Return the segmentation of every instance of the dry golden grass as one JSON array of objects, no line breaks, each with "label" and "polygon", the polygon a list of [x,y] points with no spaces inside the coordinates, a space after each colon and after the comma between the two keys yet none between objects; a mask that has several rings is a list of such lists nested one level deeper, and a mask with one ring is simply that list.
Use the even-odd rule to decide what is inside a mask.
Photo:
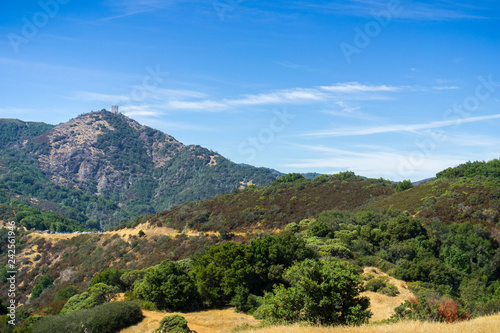
[{"label": "dry golden grass", "polygon": [[[158,236],[163,235],[171,237],[175,237],[180,234],[177,230],[172,228],[166,227],[159,227],[155,225],[151,225],[148,221],[147,223],[138,225],[134,228],[130,228],[122,229],[115,231],[107,231],[100,234],[94,234],[92,233],[88,235],[106,235],[108,236],[119,235],[120,237],[137,236],[140,230],[144,231],[147,236]],[[46,239],[55,240],[70,239],[82,235],[82,233],[56,234],[49,234],[37,231],[32,233],[35,237],[40,237]],[[201,234],[196,231],[189,231],[188,233],[184,233],[188,236],[198,236]],[[212,233],[216,234],[215,232]]]},{"label": "dry golden grass", "polygon": [[500,332],[500,313],[492,316],[482,317],[469,321],[451,324],[443,323],[436,323],[413,321],[401,322],[393,324],[379,324],[365,325],[357,327],[335,327],[329,328],[325,327],[297,326],[276,326],[246,331],[244,332],[253,333],[407,333],[405,332],[414,333],[473,333],[496,333]]},{"label": "dry golden grass", "polygon": [[[201,232],[194,230],[187,230],[186,232],[180,233],[175,229],[167,227],[159,227],[148,222],[132,228],[129,228],[112,231],[107,231],[100,234],[88,234],[91,235],[100,235],[111,236],[118,235],[121,237],[126,239],[131,236],[137,236],[140,230],[146,233],[146,237],[160,236],[164,235],[172,238],[182,234],[191,237],[199,237],[202,233],[206,235],[218,235],[218,232],[211,231],[205,232]],[[43,238],[47,240],[61,240],[70,239],[82,235],[82,233],[56,234],[49,234],[38,231],[31,233],[37,237]],[[232,232],[233,235],[246,236],[246,232]],[[274,230],[273,233],[279,232],[281,230]]]},{"label": "dry golden grass", "polygon": [[175,237],[176,234],[178,234],[176,230],[172,228],[166,227],[159,227],[155,225],[151,225],[148,221],[144,224],[140,224],[134,228],[128,229],[121,229],[116,231],[104,232],[103,234],[109,235],[113,235],[117,234],[123,237],[124,236],[133,235],[137,236],[140,230],[144,231],[147,236],[157,236],[164,235],[172,237]]},{"label": "dry golden grass", "polygon": [[396,286],[399,291],[399,295],[392,297],[384,295],[379,293],[368,291],[361,293],[362,296],[366,296],[370,298],[370,306],[369,310],[372,310],[373,315],[369,321],[377,321],[390,318],[394,312],[394,308],[398,306],[405,301],[416,296],[407,289],[407,283],[389,276],[376,267],[364,267],[364,274],[371,274],[375,277],[380,277],[384,276],[388,277],[390,283]]},{"label": "dry golden grass", "polygon": [[145,319],[139,324],[120,331],[120,333],[141,333],[152,332],[159,327],[160,321],[166,316],[177,314],[181,315],[188,321],[188,325],[191,330],[194,330],[198,333],[228,333],[237,326],[244,324],[255,325],[259,324],[259,321],[248,315],[237,313],[232,309],[228,309],[224,310],[215,310],[190,313],[171,313],[143,310],[143,314],[145,315]]}]

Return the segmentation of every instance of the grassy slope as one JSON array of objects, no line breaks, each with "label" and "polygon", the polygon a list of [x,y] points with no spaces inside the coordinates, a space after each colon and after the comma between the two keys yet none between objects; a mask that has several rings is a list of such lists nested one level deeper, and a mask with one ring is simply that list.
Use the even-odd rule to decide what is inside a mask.
[{"label": "grassy slope", "polygon": [[381,197],[379,200],[368,203],[367,208],[391,208],[398,209],[402,211],[406,210],[415,215],[429,221],[436,218],[442,221],[446,224],[456,222],[456,223],[469,222],[476,224],[481,224],[489,229],[492,237],[500,241],[499,206],[500,189],[485,182],[480,179],[468,179],[463,178],[455,180],[443,179],[438,179],[427,183],[421,184],[409,190],[393,194],[387,197]]},{"label": "grassy slope", "polygon": [[330,180],[322,182],[314,180],[307,180],[296,183],[275,185],[239,191],[226,195],[220,195],[215,198],[176,206],[166,211],[121,225],[117,228],[134,227],[142,223],[149,222],[153,225],[173,227],[178,230],[218,231],[222,227],[232,230],[262,229],[267,230],[281,229],[289,223],[316,216],[323,211],[332,209],[351,210],[376,208],[405,210],[429,222],[436,217],[446,224],[456,222],[469,222],[486,226],[494,237],[500,237],[500,228],[498,224],[500,204],[500,189],[478,179],[460,179],[456,180],[438,179],[430,182],[421,184],[403,192],[395,193],[393,187],[368,180],[360,180],[348,181]]},{"label": "grassy slope", "polygon": [[333,209],[354,210],[364,206],[372,200],[390,195],[395,192],[391,186],[380,184],[373,180],[358,180],[346,182],[338,180],[331,180],[324,182],[313,180],[305,180],[297,183],[276,185],[239,190],[227,195],[220,195],[212,199],[194,202],[176,206],[167,211],[137,220],[133,223],[124,224],[119,227],[132,226],[148,222],[154,225],[162,226],[166,225],[179,230],[192,229],[202,231],[218,231],[221,227],[233,231],[239,231],[253,229],[269,230],[282,229],[290,222],[298,222],[303,219],[314,217],[323,211]]},{"label": "grassy slope", "polygon": [[[46,273],[55,278],[54,287],[48,289],[31,305],[35,308],[51,301],[56,291],[69,285],[73,285],[86,290],[91,279],[99,272],[108,267],[135,269],[140,269],[153,266],[168,258],[175,261],[189,257],[204,250],[205,246],[213,245],[220,240],[215,236],[202,236],[179,234],[165,228],[164,233],[154,235],[146,229],[147,236],[140,238],[135,234],[116,232],[99,234],[73,235],[48,235],[33,233],[23,237],[27,243],[19,248],[17,258],[19,262],[16,298],[18,304],[26,304],[28,296],[39,278]],[[7,294],[8,284],[0,284],[0,293]]]}]

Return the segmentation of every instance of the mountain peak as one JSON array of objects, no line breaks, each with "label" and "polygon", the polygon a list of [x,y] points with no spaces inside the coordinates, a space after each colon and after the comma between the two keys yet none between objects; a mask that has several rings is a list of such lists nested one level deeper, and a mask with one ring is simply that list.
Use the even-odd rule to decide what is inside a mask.
[{"label": "mountain peak", "polygon": [[[117,174],[124,173],[145,172],[150,169],[161,167],[185,146],[172,137],[161,132],[140,124],[124,115],[102,110],[83,114],[65,123],[60,124],[35,139],[35,143],[45,144],[38,158],[40,168],[49,175],[52,180],[59,184],[82,189],[80,185],[85,182],[85,189],[93,182],[97,181],[95,192],[100,194],[114,186],[125,186],[125,180]],[[119,183],[110,180],[120,178]]]}]

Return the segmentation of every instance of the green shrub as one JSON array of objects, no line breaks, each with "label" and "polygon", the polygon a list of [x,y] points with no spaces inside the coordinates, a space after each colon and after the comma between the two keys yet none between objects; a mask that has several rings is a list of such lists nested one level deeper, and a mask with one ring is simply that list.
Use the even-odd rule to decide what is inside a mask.
[{"label": "green shrub", "polygon": [[143,319],[143,315],[141,309],[136,303],[130,302],[115,302],[103,304],[92,309],[86,309],[77,311],[67,314],[45,317],[37,321],[33,326],[32,333],[49,333],[60,332],[83,333],[89,332],[110,333],[118,332],[122,329],[138,323]]},{"label": "green shrub", "polygon": [[369,304],[369,298],[358,296],[362,288],[362,279],[355,267],[336,261],[316,261],[307,259],[286,270],[284,277],[290,285],[288,289],[281,285],[274,288],[274,295],[266,294],[263,300],[263,304],[256,312],[256,316],[262,318],[271,323],[285,323],[306,322],[324,325],[345,325],[366,323],[371,314],[368,310]]},{"label": "green shrub", "polygon": [[365,284],[365,289],[369,291],[377,292],[387,286],[387,278],[381,277],[379,278],[374,278],[368,281],[366,285]]},{"label": "green shrub", "polygon": [[197,333],[189,329],[187,320],[183,317],[179,315],[174,315],[172,316],[168,316],[163,318],[160,323],[160,328],[156,329],[154,333]]},{"label": "green shrub", "polygon": [[277,180],[272,183],[272,185],[275,185],[283,183],[293,183],[298,181],[305,180],[305,177],[299,173],[290,173],[282,176]]},{"label": "green shrub", "polygon": [[78,292],[78,288],[74,286],[68,286],[57,291],[54,297],[53,301],[55,302],[65,300],[73,296]]},{"label": "green shrub", "polygon": [[391,283],[389,282],[389,278],[385,276],[382,277],[370,279],[365,286],[365,289],[371,291],[379,293],[385,295],[393,297],[399,295],[399,291],[397,287]]},{"label": "green shrub", "polygon": [[390,236],[392,242],[399,242],[419,236],[426,236],[426,231],[423,226],[419,219],[401,215],[389,221],[387,225],[387,232]]},{"label": "green shrub", "polygon": [[356,175],[354,172],[350,171],[346,171],[344,172],[340,172],[336,174],[332,174],[330,177],[330,179],[334,180],[349,181],[359,180],[363,178],[361,177]]},{"label": "green shrub", "polygon": [[[331,242],[333,243],[328,243],[325,245],[320,245],[319,248],[318,253],[321,257],[330,256],[331,256],[339,258],[351,258],[352,254],[348,247],[347,247],[341,243],[335,242]],[[334,241],[339,241],[337,240],[331,240]]]},{"label": "green shrub", "polygon": [[43,318],[43,316],[35,314],[30,316],[23,322],[23,326],[27,327],[28,329],[24,332],[30,332],[29,329],[30,328],[32,328],[36,322],[37,322]]},{"label": "green shrub", "polygon": [[226,228],[222,228],[217,232],[219,233],[219,237],[223,240],[229,240],[231,237],[230,233],[228,232]]},{"label": "green shrub", "polygon": [[294,222],[290,223],[285,227],[285,229],[286,231],[291,233],[293,234],[297,233],[300,229],[300,225]]},{"label": "green shrub", "polygon": [[392,322],[406,319],[413,320],[430,321],[434,322],[437,321],[450,323],[465,320],[470,318],[470,314],[464,310],[457,302],[452,299],[445,297],[429,297],[421,296],[417,299],[411,299],[406,301],[394,309],[395,313],[391,317]]},{"label": "green shrub", "polygon": [[404,191],[409,189],[413,188],[413,185],[410,180],[405,180],[398,182],[395,188],[395,191],[398,192]]},{"label": "green shrub", "polygon": [[197,289],[203,300],[207,304],[214,305],[226,305],[235,295],[235,290],[237,286],[248,284],[248,280],[253,272],[253,269],[248,261],[246,246],[231,242],[227,242],[219,246],[213,246],[208,249],[205,254],[195,257],[193,261],[193,268],[190,273],[196,283]]},{"label": "green shrub", "polygon": [[124,286],[123,283],[120,278],[124,271],[111,267],[113,268],[107,268],[102,271],[95,276],[90,282],[90,286],[92,286],[98,283],[103,283],[107,285],[119,287],[122,290],[124,290]]},{"label": "green shrub", "polygon": [[483,202],[483,199],[476,193],[472,193],[467,197],[467,201],[472,204],[479,204]]},{"label": "green shrub", "polygon": [[312,221],[308,219],[304,219],[300,221],[299,224],[300,227],[307,227]]},{"label": "green shrub", "polygon": [[309,231],[312,236],[320,237],[324,237],[328,235],[331,231],[329,227],[324,222],[320,221],[316,221],[309,224]]},{"label": "green shrub", "polygon": [[249,313],[250,314],[254,312],[256,308],[260,305],[258,301],[258,297],[249,293],[249,289],[239,285],[236,289],[236,294],[231,301],[231,305],[235,307],[237,312]]},{"label": "green shrub", "polygon": [[70,313],[84,308],[84,303],[90,296],[91,295],[87,292],[82,292],[84,293],[73,295],[75,296],[70,297],[66,303],[61,311],[61,315],[62,314]]},{"label": "green shrub", "polygon": [[387,284],[385,287],[378,291],[380,293],[388,296],[393,297],[397,296],[399,293],[399,291],[395,285],[388,283]]},{"label": "green shrub", "polygon": [[54,281],[52,277],[48,275],[43,275],[39,280],[37,284],[33,289],[31,295],[30,299],[31,301],[39,297],[44,290],[48,288],[52,285]]},{"label": "green shrub", "polygon": [[191,309],[197,305],[198,297],[195,285],[192,279],[188,276],[187,272],[176,263],[169,260],[165,260],[157,267],[146,274],[143,282],[136,285],[134,289],[134,295],[138,298],[152,302],[160,309],[165,309],[174,311]]},{"label": "green shrub", "polygon": [[84,309],[88,309],[93,308],[99,305],[112,300],[115,294],[118,290],[118,288],[114,286],[109,286],[102,283],[98,283],[88,289],[88,292],[84,292],[73,296],[68,300],[61,311],[62,314],[67,314],[79,310]]},{"label": "green shrub", "polygon": [[132,290],[135,283],[140,282],[142,281],[147,272],[147,268],[142,270],[136,270],[128,271],[121,275],[120,279],[123,286],[124,286],[125,290]]}]

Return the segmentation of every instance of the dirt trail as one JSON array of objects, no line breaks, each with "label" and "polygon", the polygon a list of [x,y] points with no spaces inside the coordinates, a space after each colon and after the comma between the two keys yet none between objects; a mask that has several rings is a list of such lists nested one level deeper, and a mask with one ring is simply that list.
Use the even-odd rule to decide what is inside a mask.
[{"label": "dirt trail", "polygon": [[[91,233],[88,235],[118,235],[122,237],[124,236],[133,235],[137,236],[140,230],[144,231],[147,236],[157,236],[164,235],[174,237],[181,234],[175,229],[167,227],[160,227],[156,226],[146,223],[131,229],[123,229],[115,231],[108,231],[101,233]],[[85,235],[85,233],[79,233],[57,234],[51,234],[40,232],[34,232],[33,235],[47,239],[68,239],[82,235]],[[200,233],[195,231],[190,231],[185,234],[191,237],[200,235]]]},{"label": "dirt trail", "polygon": [[368,291],[361,293],[362,296],[368,296],[370,299],[370,310],[372,311],[373,315],[370,321],[376,321],[389,318],[394,312],[394,308],[398,306],[405,301],[416,296],[407,289],[407,282],[390,277],[379,269],[374,267],[364,267],[364,273],[372,274],[375,277],[380,277],[384,276],[388,277],[390,283],[394,285],[398,288],[399,293],[397,296],[393,297],[374,292]]},{"label": "dirt trail", "polygon": [[237,326],[242,324],[257,325],[259,321],[248,315],[237,313],[232,309],[227,309],[223,310],[213,310],[200,312],[186,313],[172,313],[143,310],[143,313],[145,317],[143,321],[137,325],[132,326],[119,332],[122,333],[153,333],[159,326],[160,321],[166,316],[177,314],[181,315],[188,321],[188,325],[191,330],[194,330],[198,333],[228,333]]},{"label": "dirt trail", "polygon": [[[89,235],[107,235],[109,236],[118,235],[122,237],[131,236],[137,236],[141,230],[148,236],[158,236],[163,235],[171,237],[175,237],[182,234],[186,235],[189,237],[199,237],[202,233],[206,235],[219,235],[218,232],[209,231],[207,232],[201,232],[194,230],[187,230],[187,232],[182,233],[173,228],[165,227],[159,227],[148,222],[147,223],[139,225],[134,228],[128,229],[128,228],[115,231],[108,231],[101,233],[89,233]],[[86,233],[53,234],[50,234],[37,231],[32,233],[33,236],[54,240],[70,239],[82,235]],[[243,232],[231,232],[232,235],[244,236],[247,234]]]}]

